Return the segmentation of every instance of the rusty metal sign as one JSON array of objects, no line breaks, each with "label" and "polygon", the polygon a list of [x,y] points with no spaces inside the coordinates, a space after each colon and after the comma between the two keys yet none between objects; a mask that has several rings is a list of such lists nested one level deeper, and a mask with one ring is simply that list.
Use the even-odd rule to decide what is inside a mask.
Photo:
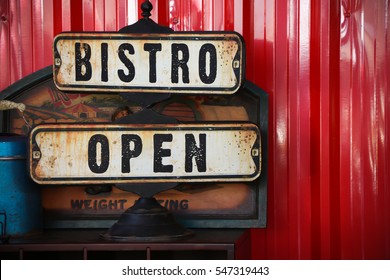
[{"label": "rusty metal sign", "polygon": [[245,65],[245,56],[243,38],[236,32],[215,32],[193,33],[177,32],[173,34],[132,34],[110,33],[64,33],[57,36],[54,41],[54,62],[53,67],[54,81],[59,90],[70,91],[94,91],[170,93],[193,94],[232,94],[237,91],[243,81]]},{"label": "rusty metal sign", "polygon": [[114,124],[45,124],[37,126],[30,134],[30,174],[35,181],[41,184],[85,184],[151,182],[253,181],[260,175],[261,161],[260,133],[258,127],[252,123],[230,124],[166,124],[162,125],[128,124],[124,125]]}]

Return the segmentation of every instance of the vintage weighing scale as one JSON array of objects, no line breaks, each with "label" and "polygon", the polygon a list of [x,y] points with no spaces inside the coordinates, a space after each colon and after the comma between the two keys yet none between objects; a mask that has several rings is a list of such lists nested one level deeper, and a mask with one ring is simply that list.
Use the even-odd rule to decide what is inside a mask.
[{"label": "vintage weighing scale", "polygon": [[[54,39],[54,53],[53,79],[57,88],[70,96],[74,93],[84,92],[96,94],[118,93],[125,99],[142,107],[139,111],[109,123],[43,123],[34,127],[30,134],[30,174],[34,181],[44,186],[81,185],[90,186],[101,185],[114,186],[121,190],[138,194],[141,198],[119,217],[118,221],[106,232],[100,236],[106,240],[129,241],[159,241],[180,239],[191,235],[191,231],[183,227],[173,219],[173,215],[154,198],[156,194],[174,188],[179,185],[230,182],[245,183],[258,190],[260,195],[253,198],[256,206],[250,214],[242,214],[243,222],[225,215],[224,221],[194,219],[183,224],[198,227],[265,227],[266,177],[264,170],[266,140],[259,135],[267,132],[267,103],[249,96],[259,89],[247,82],[243,86],[245,65],[245,47],[241,36],[234,32],[177,32],[158,25],[149,18],[152,7],[148,0],[142,6],[143,18],[133,25],[125,27],[117,33],[62,33]],[[165,104],[174,99],[205,95],[224,100],[230,99],[229,103],[245,106],[250,117],[237,121],[196,121],[186,122],[156,111],[160,104]],[[238,93],[246,98],[230,98]],[[258,116],[259,106],[262,112]]]}]

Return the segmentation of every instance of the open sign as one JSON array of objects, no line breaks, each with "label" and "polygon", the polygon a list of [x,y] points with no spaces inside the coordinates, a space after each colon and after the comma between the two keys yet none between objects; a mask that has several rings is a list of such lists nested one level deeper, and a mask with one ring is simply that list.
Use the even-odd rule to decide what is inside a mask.
[{"label": "open sign", "polygon": [[190,182],[217,181],[253,181],[260,175],[261,161],[260,132],[256,125],[248,123],[237,124],[167,124],[163,125],[127,124],[79,124],[57,125],[45,124],[37,126],[30,134],[30,174],[35,181],[42,184],[85,184],[147,182]]},{"label": "open sign", "polygon": [[244,46],[242,37],[236,32],[226,32],[182,33],[178,32],[173,34],[130,34],[108,33],[64,33],[57,36],[54,41],[54,81],[59,90],[74,91],[115,91],[138,92],[204,94],[232,94],[241,86],[244,74]]}]

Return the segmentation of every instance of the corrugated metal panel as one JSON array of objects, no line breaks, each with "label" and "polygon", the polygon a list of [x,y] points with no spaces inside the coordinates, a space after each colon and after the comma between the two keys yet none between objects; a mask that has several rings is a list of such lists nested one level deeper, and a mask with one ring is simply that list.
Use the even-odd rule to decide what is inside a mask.
[{"label": "corrugated metal panel", "polygon": [[0,47],[0,62],[2,67],[0,78],[0,91],[12,83],[33,72],[52,64],[52,44],[54,36],[63,31],[115,31],[127,25],[128,0],[87,0],[83,1],[75,0],[19,0],[15,1],[9,0],[0,0]]},{"label": "corrugated metal panel", "polygon": [[347,258],[362,258],[389,257],[389,187],[388,130],[389,88],[387,70],[389,70],[389,23],[388,18],[389,12],[388,1],[341,1],[341,12],[340,71],[341,75],[340,82],[340,139],[341,209],[340,217],[341,221],[341,256]]},{"label": "corrugated metal panel", "polygon": [[[243,35],[247,45],[247,78],[268,92],[270,97],[268,229],[252,230],[252,257],[272,259],[308,259],[312,258],[335,259],[390,258],[389,121],[389,69],[390,65],[389,0],[347,0],[289,0],[219,0],[154,0],[153,19],[176,30],[236,30]],[[53,36],[63,30],[113,31],[139,18],[138,4],[143,0],[86,0],[82,1],[68,0],[54,1],[50,0],[16,1],[0,1],[0,63],[2,67],[0,78],[0,89],[28,74],[51,63],[51,45]]]},{"label": "corrugated metal panel", "polygon": [[10,54],[9,39],[10,35],[9,18],[9,6],[7,2],[3,1],[4,2],[0,2],[0,64],[4,70],[5,69],[7,70],[0,74],[0,90],[7,86],[11,84],[10,76],[8,72],[10,68],[10,58],[9,60]]}]

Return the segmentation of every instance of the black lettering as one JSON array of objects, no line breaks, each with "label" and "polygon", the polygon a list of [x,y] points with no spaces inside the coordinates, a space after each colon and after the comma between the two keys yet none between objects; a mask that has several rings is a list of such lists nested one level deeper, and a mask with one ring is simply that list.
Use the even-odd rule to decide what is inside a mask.
[{"label": "black lettering", "polygon": [[[141,138],[137,135],[133,134],[125,134],[121,136],[122,140],[122,173],[130,173],[130,159],[133,158],[137,157],[141,154],[142,150],[142,142]],[[131,143],[133,143],[133,149],[131,149]]]},{"label": "black lettering", "polygon": [[84,200],[84,205],[85,209],[91,210],[93,208],[89,205],[91,204],[91,200]]},{"label": "black lettering", "polygon": [[184,210],[188,209],[188,205],[189,201],[185,199],[183,200],[157,200],[158,203],[162,206],[170,210],[176,210],[181,209],[179,210]]},{"label": "black lettering", "polygon": [[[188,46],[184,44],[172,44],[171,50],[172,54],[171,71],[171,79],[172,83],[178,83],[179,81],[178,74],[179,70],[179,66],[182,70],[182,77],[183,83],[189,83],[189,71],[187,63],[188,63],[189,57],[189,53]],[[181,52],[183,58],[179,59],[179,52]]]},{"label": "black lettering", "polygon": [[169,205],[169,210],[178,210],[179,203],[178,200],[170,200]]},{"label": "black lettering", "polygon": [[122,199],[118,201],[120,206],[119,209],[123,210],[124,208],[124,206],[127,201],[126,199]]},{"label": "black lettering", "polygon": [[171,150],[169,149],[162,149],[162,144],[165,142],[172,142],[173,137],[172,134],[155,134],[154,137],[154,171],[155,173],[162,172],[169,173],[173,172],[173,165],[163,165],[162,162],[162,158],[165,157],[171,156]]},{"label": "black lettering", "polygon": [[73,200],[72,198],[71,203],[71,209],[74,210],[81,210],[83,206],[83,202],[85,201],[81,200]]},{"label": "black lettering", "polygon": [[127,74],[126,75],[123,69],[118,70],[118,75],[121,81],[126,82],[130,82],[134,79],[135,75],[135,69],[133,64],[125,54],[125,50],[126,50],[131,54],[135,54],[134,49],[132,45],[128,43],[124,43],[119,46],[118,53],[118,55],[121,61],[125,65],[128,70],[129,73]]},{"label": "black lettering", "polygon": [[105,199],[101,199],[103,200],[100,200],[98,204],[98,208],[102,210],[107,209],[107,200]]},{"label": "black lettering", "polygon": [[183,199],[185,200],[181,200],[180,203],[180,209],[183,210],[187,210],[188,208],[188,202],[190,201]]},{"label": "black lettering", "polygon": [[108,204],[108,206],[110,210],[114,210],[118,209],[117,205],[117,201],[116,200],[112,201],[114,200],[110,200]]},{"label": "black lettering", "polygon": [[162,45],[160,44],[155,44],[145,43],[144,46],[144,50],[149,52],[149,82],[151,83],[155,83],[157,79],[156,74],[156,53],[157,51],[161,51],[162,47]]},{"label": "black lettering", "polygon": [[[206,84],[211,84],[215,81],[217,73],[217,54],[215,46],[211,44],[204,44],[201,48],[199,54],[199,76],[202,82]],[[209,54],[209,66],[208,68],[209,74],[207,74],[206,67],[207,54]]]},{"label": "black lettering", "polygon": [[[89,44],[85,43],[75,43],[75,77],[76,81],[87,81],[91,79],[92,74],[92,70],[91,63],[89,62],[91,55],[91,48]],[[85,54],[82,58],[81,54],[83,48]]]},{"label": "black lettering", "polygon": [[102,67],[101,74],[101,81],[106,82],[108,81],[108,44],[106,43],[102,43],[101,46],[101,69]]},{"label": "black lettering", "polygon": [[196,163],[198,171],[199,172],[206,172],[206,134],[201,133],[200,135],[199,133],[199,147],[196,145],[195,138],[193,134],[186,134],[185,137],[185,171],[188,172],[192,172],[193,170],[193,163],[192,158],[195,158]]},{"label": "black lettering", "polygon": [[107,209],[112,210],[116,210],[121,209],[122,211],[125,207],[125,203],[128,201],[126,199],[114,200],[110,200],[102,199],[100,200],[71,200],[71,209],[74,210],[80,210],[84,209],[89,210],[103,210]]},{"label": "black lettering", "polygon": [[[88,164],[91,171],[98,174],[103,173],[108,170],[109,164],[109,156],[110,158],[109,149],[109,143],[107,137],[101,134],[96,134],[91,137],[88,144]],[[100,163],[98,163],[98,156],[97,152],[98,148],[98,144],[100,144]]]}]

